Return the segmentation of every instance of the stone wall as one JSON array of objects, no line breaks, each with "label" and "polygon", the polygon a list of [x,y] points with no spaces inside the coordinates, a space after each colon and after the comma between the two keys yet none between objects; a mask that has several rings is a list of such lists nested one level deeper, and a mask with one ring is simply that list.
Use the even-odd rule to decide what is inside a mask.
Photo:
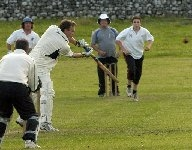
[{"label": "stone wall", "polygon": [[10,20],[10,21],[14,20],[21,19],[26,16],[30,16],[34,19],[38,18],[40,19],[44,18],[61,17],[98,17],[101,13],[105,12],[109,14],[112,19],[123,19],[132,17],[133,15],[150,16],[166,16],[170,15],[173,16],[177,16],[192,17],[192,0],[0,0],[0,20]]}]

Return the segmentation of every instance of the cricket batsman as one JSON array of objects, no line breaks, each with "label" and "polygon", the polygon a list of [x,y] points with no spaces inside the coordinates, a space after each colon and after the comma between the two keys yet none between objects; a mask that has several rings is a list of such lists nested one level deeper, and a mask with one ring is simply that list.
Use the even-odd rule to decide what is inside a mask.
[{"label": "cricket batsman", "polygon": [[70,48],[69,43],[71,43],[77,46],[85,47],[87,44],[84,40],[80,40],[78,41],[73,38],[75,31],[76,22],[69,20],[62,20],[59,26],[55,25],[51,25],[44,33],[30,54],[34,59],[36,63],[37,67],[37,73],[42,83],[42,87],[40,90],[40,112],[41,116],[40,121],[40,130],[49,131],[59,131],[59,130],[53,127],[52,124],[53,99],[55,97],[55,93],[53,89],[53,83],[51,79],[50,74],[51,71],[57,63],[59,55],[63,55],[71,57],[76,58],[87,56],[86,57],[90,55],[91,51],[87,52],[77,53],[72,52]]}]

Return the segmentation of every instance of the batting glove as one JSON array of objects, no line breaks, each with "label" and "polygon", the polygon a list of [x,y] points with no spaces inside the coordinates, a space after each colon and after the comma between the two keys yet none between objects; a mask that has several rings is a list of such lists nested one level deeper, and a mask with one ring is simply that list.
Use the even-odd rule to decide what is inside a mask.
[{"label": "batting glove", "polygon": [[83,39],[76,41],[76,45],[79,47],[87,47],[88,45],[88,43]]},{"label": "batting glove", "polygon": [[81,53],[83,56],[88,57],[92,54],[93,50],[92,48],[88,47],[84,47],[85,50],[86,51]]}]

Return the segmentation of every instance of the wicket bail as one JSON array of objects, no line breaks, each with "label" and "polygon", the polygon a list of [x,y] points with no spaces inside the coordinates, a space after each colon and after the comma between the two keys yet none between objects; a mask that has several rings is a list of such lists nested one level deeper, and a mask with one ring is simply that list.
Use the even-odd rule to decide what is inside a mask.
[{"label": "wicket bail", "polygon": [[[106,96],[116,96],[118,95],[117,90],[117,82],[114,81],[114,89],[115,87],[114,92],[113,94],[112,87],[113,87],[112,84],[113,81],[111,77],[106,74],[108,73],[104,72],[105,84],[105,90]],[[105,64],[106,67],[109,68],[109,71],[114,74],[115,77],[117,77],[117,65],[116,63],[113,63],[109,64]],[[113,69],[114,67],[114,71]]]}]

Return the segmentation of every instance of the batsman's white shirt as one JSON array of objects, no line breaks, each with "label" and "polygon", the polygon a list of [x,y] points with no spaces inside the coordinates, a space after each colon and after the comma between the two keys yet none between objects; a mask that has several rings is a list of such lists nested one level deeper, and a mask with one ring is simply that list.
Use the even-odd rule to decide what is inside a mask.
[{"label": "batsman's white shirt", "polygon": [[25,51],[21,49],[17,49],[12,53],[10,53],[4,56],[0,61],[0,81],[4,81],[15,82],[25,84],[25,85],[30,87],[32,91],[35,91],[37,88],[38,83],[38,79],[35,62],[34,61],[29,55],[27,55]]},{"label": "batsman's white shirt", "polygon": [[[66,35],[55,25],[51,25],[45,32],[40,39],[37,44],[31,52],[30,54],[35,60],[39,71],[43,70],[44,71],[51,71],[54,66],[56,65],[57,61],[57,59],[59,55],[65,55],[72,56],[73,54],[73,52],[71,50],[69,44],[68,46],[69,41]],[[53,53],[58,53],[58,56],[56,56],[56,58],[52,58],[48,56],[53,54],[55,54]]]},{"label": "batsman's white shirt", "polygon": [[144,42],[147,41],[151,40],[154,41],[154,38],[146,28],[140,27],[140,30],[137,32],[136,33],[133,29],[133,26],[130,27],[126,29],[125,29],[119,33],[120,34],[116,37],[116,41],[117,40],[121,41],[125,49],[130,53],[131,53],[130,55],[135,59],[140,59],[142,57],[144,50]]},{"label": "batsman's white shirt", "polygon": [[27,35],[26,34],[23,29],[19,29],[19,30],[14,31],[7,40],[6,42],[11,45],[15,43],[18,39],[26,39],[29,43],[29,48],[32,49],[34,48],[40,38],[38,34],[33,31],[31,31],[31,33]]}]

